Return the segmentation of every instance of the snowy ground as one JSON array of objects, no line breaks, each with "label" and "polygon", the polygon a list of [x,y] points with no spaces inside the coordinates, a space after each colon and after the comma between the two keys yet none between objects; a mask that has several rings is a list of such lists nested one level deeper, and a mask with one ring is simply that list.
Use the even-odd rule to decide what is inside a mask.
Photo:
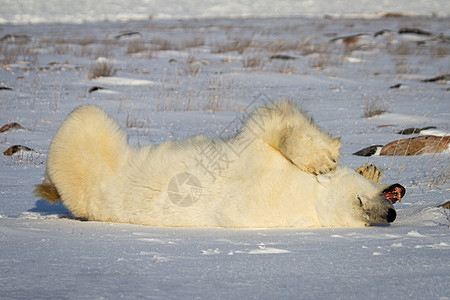
[{"label": "snowy ground", "polygon": [[120,21],[158,19],[199,18],[224,17],[235,17],[308,16],[322,16],[326,15],[340,17],[359,16],[372,17],[386,12],[413,15],[427,15],[450,16],[450,3],[446,0],[429,0],[399,1],[386,0],[382,1],[360,0],[346,0],[342,1],[330,0],[311,1],[307,0],[230,0],[226,1],[220,0],[186,0],[182,1],[172,0],[80,0],[76,1],[66,0],[49,0],[45,1],[33,0],[1,0],[2,8],[0,12],[0,23],[10,22],[15,24],[56,22],[65,23],[76,23],[98,21]]},{"label": "snowy ground", "polygon": [[[26,128],[0,133],[1,152],[13,145],[22,145],[35,149],[0,158],[0,298],[12,299],[65,298],[149,298],[162,299],[191,298],[388,299],[449,299],[450,249],[448,210],[435,207],[449,201],[449,153],[410,157],[352,156],[353,152],[374,144],[384,144],[405,137],[395,133],[403,128],[434,126],[442,133],[449,132],[450,108],[448,81],[424,82],[420,80],[450,73],[449,18],[415,16],[366,19],[301,18],[273,18],[157,20],[71,24],[0,25],[0,84],[0,105],[0,126],[16,121]],[[79,104],[93,103],[102,107],[117,119],[129,133],[131,144],[156,144],[168,139],[182,139],[197,133],[212,135],[228,134],[238,117],[256,105],[286,97],[303,105],[322,128],[343,139],[341,164],[356,168],[366,161],[386,169],[383,182],[399,182],[407,188],[403,202],[396,204],[398,219],[390,225],[356,229],[283,229],[157,228],[120,224],[81,222],[61,217],[69,214],[63,206],[50,204],[32,196],[33,185],[43,180],[47,148],[53,135],[67,114]],[[101,63],[116,70],[114,76],[92,79],[92,73]],[[388,112],[371,118],[364,118],[364,110],[371,104]],[[429,35],[398,34],[400,28],[417,28],[433,34]],[[339,37],[363,34],[355,43],[345,44]],[[281,54],[294,58],[288,60],[269,58]],[[374,37],[375,33],[385,29],[389,31]],[[89,93],[92,87],[103,88]]]}]

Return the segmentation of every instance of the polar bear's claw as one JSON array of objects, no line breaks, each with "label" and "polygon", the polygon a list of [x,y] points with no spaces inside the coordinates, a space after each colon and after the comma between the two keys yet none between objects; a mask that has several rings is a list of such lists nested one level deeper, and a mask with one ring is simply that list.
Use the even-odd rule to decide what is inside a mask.
[{"label": "polar bear's claw", "polygon": [[380,183],[383,176],[383,171],[377,167],[375,165],[371,164],[364,163],[361,167],[356,170],[356,172],[363,176],[372,182],[376,183]]}]

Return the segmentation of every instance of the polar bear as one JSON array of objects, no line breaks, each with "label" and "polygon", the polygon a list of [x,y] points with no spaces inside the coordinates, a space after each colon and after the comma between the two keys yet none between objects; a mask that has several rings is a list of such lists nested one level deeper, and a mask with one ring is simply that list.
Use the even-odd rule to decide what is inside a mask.
[{"label": "polar bear", "polygon": [[168,141],[156,146],[134,147],[129,145],[126,134],[113,119],[98,107],[91,105],[80,106],[69,115],[55,135],[49,147],[44,183],[36,186],[35,194],[52,202],[61,201],[75,217],[88,220],[129,223],[154,226],[217,227],[265,228],[270,227],[352,227],[367,226],[373,223],[393,222],[397,215],[392,203],[404,196],[405,190],[399,183],[391,186],[379,184],[381,172],[373,166],[364,167],[357,172],[348,168],[338,165],[341,144],[340,139],[332,137],[318,128],[310,117],[298,106],[287,100],[259,107],[249,116],[238,133],[230,137],[213,139],[203,136],[197,136],[181,142]]}]

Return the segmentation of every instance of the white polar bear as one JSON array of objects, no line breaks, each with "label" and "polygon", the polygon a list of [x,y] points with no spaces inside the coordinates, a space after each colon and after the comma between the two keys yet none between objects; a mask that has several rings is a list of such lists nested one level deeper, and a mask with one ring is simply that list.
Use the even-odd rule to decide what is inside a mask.
[{"label": "white polar bear", "polygon": [[67,118],[52,140],[48,154],[46,175],[43,183],[36,186],[35,194],[52,202],[60,200],[76,217],[89,220],[130,223],[155,226],[281,227],[351,227],[390,222],[395,219],[396,213],[392,204],[404,194],[404,188],[397,184],[390,186],[379,184],[380,172],[372,166],[359,170],[362,176],[353,170],[337,165],[340,148],[340,142],[317,128],[311,118],[289,100],[257,108],[248,118],[239,133],[227,139],[215,139],[199,136],[180,142],[168,141],[157,146],[131,147],[128,143],[126,134],[113,119],[96,106],[86,105],[75,109]]}]

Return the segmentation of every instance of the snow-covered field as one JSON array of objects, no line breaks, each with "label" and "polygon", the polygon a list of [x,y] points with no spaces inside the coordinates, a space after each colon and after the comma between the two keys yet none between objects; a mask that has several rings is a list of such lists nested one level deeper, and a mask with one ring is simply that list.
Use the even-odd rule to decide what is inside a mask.
[{"label": "snow-covered field", "polygon": [[98,21],[119,21],[159,19],[200,18],[223,17],[237,17],[300,16],[322,16],[326,15],[340,17],[360,16],[371,17],[387,12],[394,13],[401,13],[409,15],[427,15],[450,16],[450,3],[445,0],[429,0],[399,1],[385,0],[381,1],[361,0],[321,0],[317,1],[305,0],[230,0],[226,1],[220,0],[186,0],[182,1],[174,0],[80,0],[76,1],[68,0],[50,0],[46,1],[32,0],[1,0],[0,23],[10,22],[14,24],[59,22],[64,23],[76,23]]},{"label": "snow-covered field", "polygon": [[[0,13],[0,126],[16,122],[25,128],[0,132],[0,152],[14,145],[21,145],[34,149],[0,157],[0,298],[11,299],[76,298],[235,299],[243,298],[272,299],[448,299],[450,275],[450,230],[449,211],[436,206],[449,201],[449,153],[405,157],[355,156],[351,153],[374,144],[384,144],[407,137],[396,133],[405,128],[435,126],[438,133],[448,133],[450,125],[449,77],[428,83],[423,80],[450,73],[449,12],[448,1],[423,1],[423,16],[395,16],[372,18],[322,18],[329,12],[325,5],[311,17],[162,19],[158,18],[121,22],[109,17],[88,23],[77,15],[69,18],[55,8],[35,9],[35,15],[50,21],[62,21],[71,23],[38,23],[45,20],[23,17],[33,5],[15,11],[17,5],[26,1],[1,1],[10,4],[10,11]],[[130,135],[130,142],[135,145],[157,144],[168,139],[181,139],[200,133],[216,136],[231,134],[243,116],[257,105],[288,98],[301,104],[324,130],[343,138],[341,164],[356,168],[367,161],[385,169],[384,183],[400,182],[408,190],[403,201],[395,204],[398,216],[392,225],[363,228],[277,229],[158,228],[122,224],[83,222],[61,217],[69,215],[66,208],[32,197],[33,185],[42,181],[49,142],[66,115],[79,104],[92,103],[103,108],[120,122]],[[366,6],[367,10],[354,13],[410,12],[405,9],[380,9]],[[180,7],[164,0],[173,17],[182,17]],[[398,33],[404,28],[424,30],[430,34]],[[363,116],[366,109],[387,111],[369,118]],[[246,9],[230,5],[228,17]],[[110,67],[110,76],[93,78],[94,71],[107,73]],[[197,16],[186,8],[184,17]],[[205,12],[198,15],[205,17],[221,15]],[[335,15],[346,15],[345,11],[335,10]],[[102,10],[105,14],[114,15],[114,10]],[[357,38],[341,39],[355,34]]]}]

